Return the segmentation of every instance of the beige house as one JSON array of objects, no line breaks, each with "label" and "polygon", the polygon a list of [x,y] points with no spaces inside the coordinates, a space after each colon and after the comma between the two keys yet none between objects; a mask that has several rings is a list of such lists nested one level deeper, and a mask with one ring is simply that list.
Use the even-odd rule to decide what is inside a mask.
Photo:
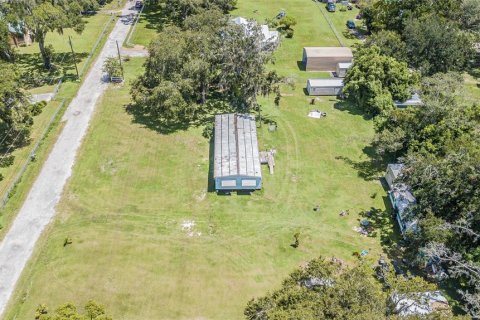
[{"label": "beige house", "polygon": [[303,58],[302,60],[306,71],[336,71],[338,63],[351,63],[353,59],[353,54],[350,48],[346,47],[304,47],[303,50]]},{"label": "beige house", "polygon": [[33,40],[33,38],[30,32],[25,28],[24,29],[23,22],[22,24],[15,25],[11,24],[8,24],[9,36],[10,44],[15,46],[17,47],[22,46],[26,46],[32,44]]}]

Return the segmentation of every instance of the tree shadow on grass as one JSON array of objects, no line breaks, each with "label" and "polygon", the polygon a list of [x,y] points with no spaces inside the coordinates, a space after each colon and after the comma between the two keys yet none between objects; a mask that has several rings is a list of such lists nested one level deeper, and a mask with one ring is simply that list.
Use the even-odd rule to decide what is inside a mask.
[{"label": "tree shadow on grass", "polygon": [[377,208],[372,207],[368,210],[361,211],[359,214],[360,218],[359,220],[369,220],[371,230],[369,233],[368,237],[376,238],[379,237],[381,246],[390,259],[401,259],[401,254],[397,244],[401,237],[400,233],[396,225],[392,215],[392,209],[387,196],[382,197],[385,204],[386,210],[382,210]]},{"label": "tree shadow on grass", "polygon": [[139,21],[141,23],[143,23],[143,21],[146,21],[145,28],[148,29],[159,31],[161,31],[167,20],[162,11],[159,5],[151,4],[146,6]]},{"label": "tree shadow on grass", "polygon": [[334,108],[340,111],[348,112],[349,114],[362,116],[365,120],[371,120],[372,118],[371,116],[367,114],[360,108],[350,101],[348,100],[341,100],[334,104]]},{"label": "tree shadow on grass", "polygon": [[48,69],[44,68],[43,60],[40,53],[24,54],[18,55],[16,63],[22,73],[22,81],[28,89],[54,84],[62,78],[67,81],[72,81],[76,79],[75,63],[79,63],[89,55],[85,52],[75,53],[75,57],[71,52],[60,52],[54,54],[52,58],[52,68]]},{"label": "tree shadow on grass", "polygon": [[362,178],[367,181],[378,180],[382,177],[386,166],[386,162],[381,158],[377,156],[373,147],[369,146],[363,148],[363,152],[370,158],[367,160],[360,161],[356,161],[344,156],[340,156],[334,157],[338,160],[342,160],[349,165],[358,172],[358,176]]},{"label": "tree shadow on grass", "polygon": [[192,124],[190,121],[182,119],[171,119],[159,118],[148,113],[141,106],[133,104],[130,104],[125,107],[125,109],[128,113],[133,116],[132,122],[143,125],[147,128],[151,130],[155,131],[161,134],[171,134],[178,131],[183,131],[188,129]]}]

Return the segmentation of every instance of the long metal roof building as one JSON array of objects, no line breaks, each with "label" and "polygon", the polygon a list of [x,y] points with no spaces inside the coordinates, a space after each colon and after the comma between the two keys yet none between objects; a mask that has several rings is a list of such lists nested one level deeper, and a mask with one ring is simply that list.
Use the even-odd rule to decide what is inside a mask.
[{"label": "long metal roof building", "polygon": [[218,190],[250,190],[261,189],[261,168],[258,145],[255,118],[254,116],[245,114],[224,114],[215,116],[214,153],[214,170],[215,188]]},{"label": "long metal roof building", "polygon": [[303,62],[305,65],[305,71],[335,71],[338,63],[351,63],[353,59],[353,54],[350,48],[346,47],[303,47]]}]

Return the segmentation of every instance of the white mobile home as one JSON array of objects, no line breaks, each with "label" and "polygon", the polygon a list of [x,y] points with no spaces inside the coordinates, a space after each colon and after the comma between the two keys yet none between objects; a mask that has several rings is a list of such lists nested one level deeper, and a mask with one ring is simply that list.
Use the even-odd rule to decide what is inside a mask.
[{"label": "white mobile home", "polygon": [[315,96],[335,96],[340,94],[343,88],[344,84],[342,79],[333,78],[331,79],[309,79],[307,82],[307,89],[308,95]]},{"label": "white mobile home", "polygon": [[215,116],[214,151],[214,177],[216,190],[256,190],[261,189],[262,183],[262,178],[260,164],[255,117],[247,114],[222,114]]},{"label": "white mobile home", "polygon": [[404,236],[407,231],[415,232],[418,227],[418,220],[415,216],[415,214],[413,211],[413,207],[416,203],[416,200],[408,186],[404,184],[394,184],[391,191],[389,191],[389,197],[401,232]]}]

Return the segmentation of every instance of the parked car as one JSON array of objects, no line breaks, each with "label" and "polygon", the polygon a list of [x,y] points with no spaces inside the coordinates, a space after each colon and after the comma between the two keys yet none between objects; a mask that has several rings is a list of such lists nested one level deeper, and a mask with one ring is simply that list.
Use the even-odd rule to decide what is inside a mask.
[{"label": "parked car", "polygon": [[346,24],[347,28],[351,29],[355,29],[356,26],[354,21],[352,20],[348,20]]},{"label": "parked car", "polygon": [[141,9],[143,6],[143,2],[141,1],[136,1],[135,6],[136,9]]},{"label": "parked car", "polygon": [[336,5],[333,3],[328,3],[327,6],[327,11],[331,12],[335,12],[336,10]]}]

